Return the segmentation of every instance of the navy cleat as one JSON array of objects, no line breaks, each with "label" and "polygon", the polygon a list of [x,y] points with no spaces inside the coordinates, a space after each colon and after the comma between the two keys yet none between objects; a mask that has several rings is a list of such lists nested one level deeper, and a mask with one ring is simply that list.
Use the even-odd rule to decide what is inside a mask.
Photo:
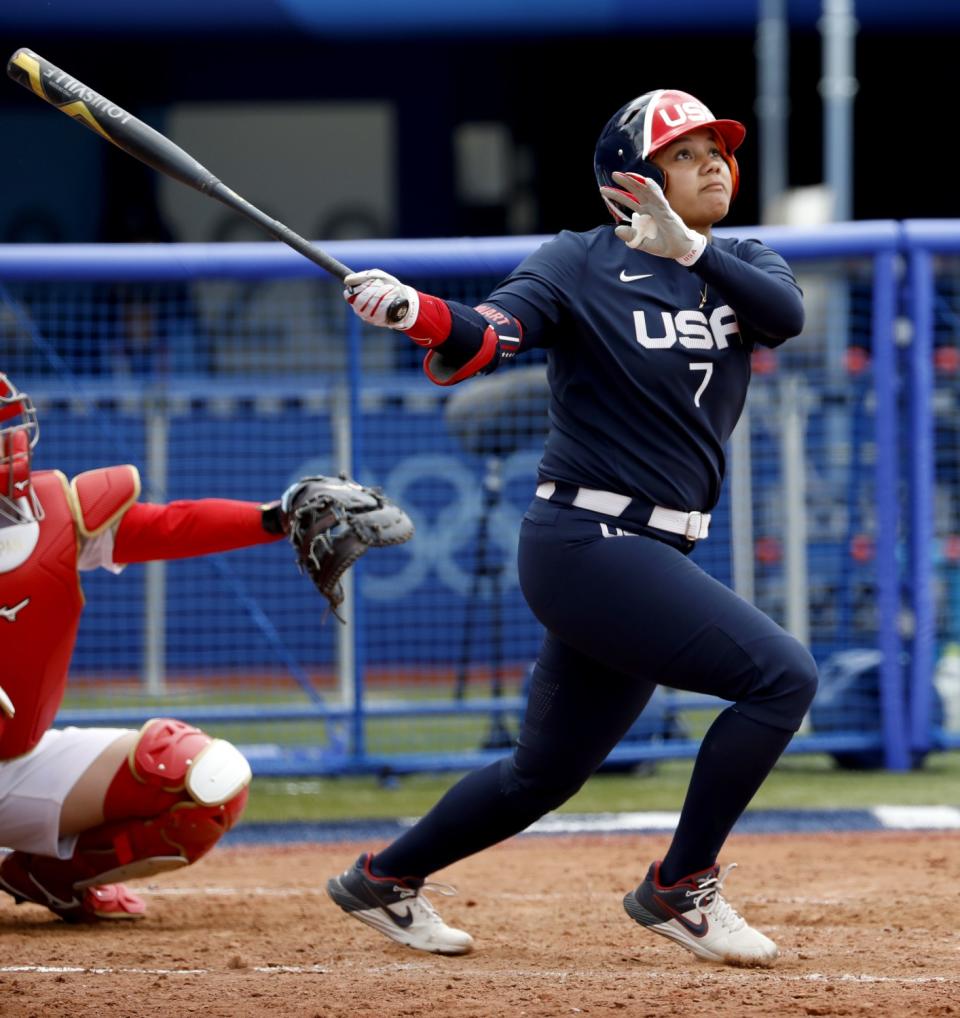
[{"label": "navy cleat", "polygon": [[466,954],[473,948],[473,938],[466,932],[446,925],[422,892],[426,889],[449,895],[457,893],[449,885],[428,883],[412,878],[377,877],[370,870],[371,853],[365,853],[340,876],[331,878],[327,883],[328,894],[341,909],[397,942],[419,950],[451,955]]},{"label": "navy cleat", "polygon": [[691,875],[671,886],[662,886],[659,881],[660,861],[652,863],[644,881],[623,899],[624,909],[637,923],[677,942],[699,957],[728,965],[748,967],[770,965],[779,955],[777,945],[762,933],[751,927],[721,895],[723,881],[736,864],[728,865],[721,874],[718,865]]}]

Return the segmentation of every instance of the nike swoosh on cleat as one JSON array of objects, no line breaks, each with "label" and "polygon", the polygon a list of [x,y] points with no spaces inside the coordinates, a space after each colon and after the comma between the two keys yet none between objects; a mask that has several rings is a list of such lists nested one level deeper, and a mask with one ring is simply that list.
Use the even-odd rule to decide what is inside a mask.
[{"label": "nike swoosh on cleat", "polygon": [[408,906],[405,915],[398,915],[386,906],[381,906],[382,909],[394,924],[400,928],[404,929],[410,926],[413,921],[413,917],[411,911]]},{"label": "nike swoosh on cleat", "polygon": [[622,269],[619,277],[621,281],[628,282],[645,279],[646,278],[651,278],[654,274],[650,273],[646,274],[629,275]]},{"label": "nike swoosh on cleat", "polygon": [[701,915],[699,923],[693,923],[682,914],[671,907],[668,903],[654,894],[654,898],[660,906],[671,914],[672,918],[681,924],[688,932],[697,937],[705,937],[709,930],[709,923],[705,916]]}]

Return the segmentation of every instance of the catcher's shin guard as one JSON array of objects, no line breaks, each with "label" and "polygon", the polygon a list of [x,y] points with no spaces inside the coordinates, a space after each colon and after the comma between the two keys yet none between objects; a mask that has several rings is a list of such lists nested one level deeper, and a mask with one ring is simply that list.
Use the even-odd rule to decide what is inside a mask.
[{"label": "catcher's shin guard", "polygon": [[0,887],[20,902],[27,901],[42,905],[69,921],[81,922],[104,919],[139,918],[145,910],[143,902],[117,881],[152,875],[188,865],[205,855],[238,820],[246,804],[251,771],[245,758],[230,743],[212,738],[193,726],[171,719],[155,719],[145,724],[135,745],[110,784],[104,800],[104,823],[80,834],[72,858],[65,860],[19,852],[10,853],[0,865]]},{"label": "catcher's shin guard", "polygon": [[133,818],[105,823],[82,834],[70,863],[74,864],[76,876],[75,886],[79,889],[116,881],[145,877],[189,865],[204,856],[238,820],[246,804],[249,789],[245,788],[227,802],[214,807],[181,800],[151,819]]},{"label": "catcher's shin guard", "polygon": [[195,727],[173,719],[154,719],[145,723],[133,748],[108,787],[104,803],[104,824],[81,834],[72,861],[79,865],[78,887],[150,875],[185,866],[201,858],[237,822],[246,804],[251,773],[248,762],[231,743],[213,738]]},{"label": "catcher's shin guard", "polygon": [[104,800],[104,816],[107,821],[132,817],[151,817],[180,801],[190,801],[205,806],[219,806],[229,803],[247,787],[252,777],[249,764],[239,751],[225,740],[215,739],[193,726],[177,720],[163,718],[149,720],[142,728],[125,764],[121,766],[108,789]]}]

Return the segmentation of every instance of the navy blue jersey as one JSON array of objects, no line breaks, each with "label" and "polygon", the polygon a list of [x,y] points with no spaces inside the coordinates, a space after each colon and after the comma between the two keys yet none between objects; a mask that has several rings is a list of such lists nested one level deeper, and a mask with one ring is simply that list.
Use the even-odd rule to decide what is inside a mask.
[{"label": "navy blue jersey", "polygon": [[715,237],[691,270],[674,261],[627,248],[609,225],[585,233],[563,232],[530,255],[485,301],[513,316],[525,326],[521,348],[547,347],[551,393],[550,430],[539,472],[542,478],[639,497],[670,509],[710,511],[718,499],[725,467],[724,446],[741,414],[750,377],[750,354],[756,343],[774,347],[803,328],[802,296],[790,269],[779,255],[758,241]]}]

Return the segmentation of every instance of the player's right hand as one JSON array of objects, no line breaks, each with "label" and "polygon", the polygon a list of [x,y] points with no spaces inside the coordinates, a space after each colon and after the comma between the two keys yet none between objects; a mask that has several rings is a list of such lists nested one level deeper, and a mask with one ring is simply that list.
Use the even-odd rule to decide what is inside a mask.
[{"label": "player's right hand", "polygon": [[[406,331],[414,326],[419,312],[419,295],[415,289],[402,283],[395,277],[378,268],[348,274],[343,281],[346,287],[342,295],[362,320],[372,325]],[[394,320],[399,301],[406,301],[406,311],[398,320]]]}]

